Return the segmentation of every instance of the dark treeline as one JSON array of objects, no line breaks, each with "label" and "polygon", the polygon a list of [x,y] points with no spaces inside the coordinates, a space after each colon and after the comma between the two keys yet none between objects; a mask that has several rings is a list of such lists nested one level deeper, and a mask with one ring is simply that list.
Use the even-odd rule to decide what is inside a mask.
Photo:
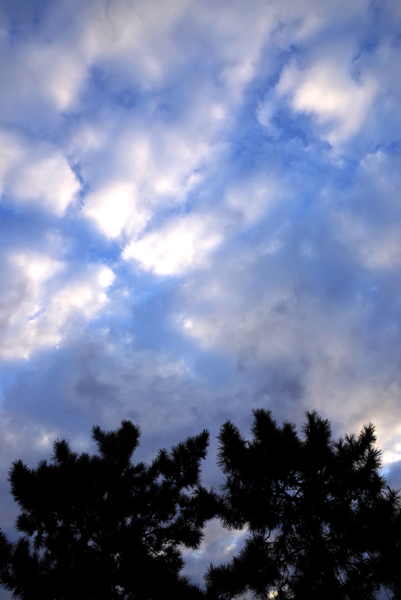
[{"label": "dark treeline", "polygon": [[[21,509],[15,527],[23,535],[13,544],[0,532],[0,583],[16,597],[25,600],[99,600],[232,599],[247,593],[259,599],[376,599],[382,593],[393,599],[401,599],[401,511],[398,491],[390,489],[380,471],[380,452],[375,446],[376,438],[372,424],[364,426],[360,434],[333,440],[329,423],[314,412],[307,414],[302,434],[298,436],[294,424],[284,423],[280,428],[267,410],[255,410],[251,437],[248,441],[230,420],[220,429],[218,463],[224,476],[219,491],[205,488],[200,482],[200,466],[207,453],[209,434],[205,431],[172,447],[170,451],[160,450],[151,464],[132,462],[132,456],[139,443],[140,429],[129,421],[122,421],[119,430],[106,432],[95,426],[91,432],[98,449],[95,455],[74,453],[65,440],[56,440],[51,462],[42,461],[33,470],[19,460],[14,461],[10,470],[11,493]],[[212,518],[219,518],[225,528],[247,528],[248,536],[242,549],[229,563],[209,566],[202,589],[181,574],[184,564],[181,547],[199,549],[205,524]]]}]

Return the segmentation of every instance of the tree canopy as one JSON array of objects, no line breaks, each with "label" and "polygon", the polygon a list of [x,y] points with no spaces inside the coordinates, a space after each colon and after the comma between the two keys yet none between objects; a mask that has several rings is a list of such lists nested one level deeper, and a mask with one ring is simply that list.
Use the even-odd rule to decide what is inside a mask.
[{"label": "tree canopy", "polygon": [[65,440],[55,442],[51,463],[41,461],[36,469],[30,469],[20,460],[15,461],[10,471],[11,493],[21,508],[15,527],[25,535],[11,548],[3,536],[3,561],[1,576],[2,584],[17,597],[25,600],[114,599],[153,599],[165,597],[166,587],[178,598],[197,598],[203,596],[198,588],[180,575],[183,563],[180,545],[194,549],[199,548],[204,522],[209,516],[210,504],[206,490],[199,485],[200,463],[205,458],[209,435],[206,431],[179,444],[170,451],[160,450],[151,465],[132,463],[131,457],[139,443],[140,429],[129,421],[123,421],[119,430],[105,433],[98,427],[93,428],[92,436],[97,445],[98,453],[92,456],[73,453]]},{"label": "tree canopy", "polygon": [[357,438],[354,434],[333,442],[329,421],[321,419],[316,412],[308,412],[302,439],[297,435],[294,424],[286,423],[279,427],[268,410],[255,410],[251,441],[245,440],[238,428],[229,421],[220,429],[218,462],[225,476],[220,517],[225,528],[247,528],[250,534],[243,549],[230,563],[209,568],[206,578],[209,587],[222,599],[234,598],[249,590],[257,598],[268,598],[271,592],[279,599],[376,599],[381,584],[393,592],[393,598],[401,598],[401,566],[400,557],[401,527],[399,493],[387,487],[385,479],[380,473],[380,452],[374,445],[376,441],[373,424],[365,425]]},{"label": "tree canopy", "polygon": [[[139,443],[140,429],[129,421],[122,421],[120,429],[106,432],[95,426],[91,432],[98,449],[95,455],[74,453],[65,440],[55,440],[52,461],[41,461],[35,469],[30,469],[20,460],[14,461],[9,474],[11,493],[21,509],[15,528],[24,535],[14,544],[0,531],[0,584],[22,600],[80,600],[164,600],[167,595],[176,598],[229,600],[249,594],[258,599],[377,599],[382,586],[393,600],[401,599],[401,512],[399,492],[388,487],[380,470],[381,464],[373,424],[365,425],[359,434],[333,440],[329,422],[314,412],[308,412],[300,437],[293,423],[278,425],[268,410],[253,410],[252,438],[248,440],[230,420],[221,427],[217,460],[224,477],[219,493],[200,484],[200,464],[206,456],[209,439],[208,431],[188,438],[169,450],[161,449],[151,464],[133,462],[132,457]],[[203,589],[181,574],[184,564],[181,548],[199,549],[206,522],[217,516],[225,528],[248,530],[248,536],[242,549],[230,562],[218,565],[210,564]]]}]

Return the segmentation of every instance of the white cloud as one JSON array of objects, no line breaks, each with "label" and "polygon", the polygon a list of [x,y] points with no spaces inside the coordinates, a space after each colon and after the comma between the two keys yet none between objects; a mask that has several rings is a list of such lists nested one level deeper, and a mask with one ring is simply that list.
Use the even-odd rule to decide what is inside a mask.
[{"label": "white cloud", "polygon": [[[225,102],[232,106],[240,101],[244,90],[254,76],[262,50],[272,33],[276,42],[285,46],[295,40],[306,40],[331,24],[365,16],[368,0],[355,0],[346,6],[339,0],[323,3],[314,0],[275,2],[254,1],[251,10],[246,2],[223,2],[210,6],[188,0],[161,1],[127,0],[122,2],[100,0],[84,3],[62,0],[47,8],[45,16],[26,37],[15,46],[6,34],[3,41],[5,66],[2,83],[3,115],[12,120],[19,117],[25,122],[29,122],[33,105],[40,122],[56,118],[57,112],[76,110],[82,92],[94,66],[99,66],[123,85],[139,84],[145,91],[162,86],[173,76],[175,71],[192,62],[208,60],[211,52],[216,66],[220,85],[224,82]],[[190,36],[185,35],[188,30],[194,33]]]},{"label": "white cloud", "polygon": [[60,150],[42,142],[34,142],[0,130],[0,190],[9,197],[11,201],[19,204],[28,205],[43,209],[58,216],[62,216],[66,209],[75,199],[80,186],[64,155]]},{"label": "white cloud", "polygon": [[96,56],[98,60],[109,62],[111,69],[116,68],[127,76],[138,78],[145,85],[155,84],[163,78],[172,60],[177,60],[177,45],[174,34],[174,28],[185,12],[188,2],[181,0],[147,2],[143,0],[133,2],[129,0],[123,3],[114,1],[106,3],[101,0],[93,3],[91,7],[84,9],[84,46],[89,55]]},{"label": "white cloud", "polygon": [[205,263],[208,255],[222,241],[222,233],[211,219],[200,215],[191,214],[173,221],[166,226],[150,233],[146,233],[137,241],[133,241],[123,250],[123,258],[127,260],[134,259],[146,270],[150,270],[160,275],[180,275],[189,269],[201,266]]},{"label": "white cloud", "polygon": [[377,83],[371,78],[365,77],[358,81],[352,78],[350,71],[350,64],[346,57],[340,55],[332,58],[326,57],[316,61],[312,65],[301,70],[293,63],[285,68],[276,87],[276,91],[279,96],[288,95],[293,109],[299,112],[304,112],[315,116],[321,136],[334,146],[346,141],[358,132],[364,123],[377,90]]},{"label": "white cloud", "polygon": [[82,313],[87,320],[91,319],[103,308],[107,301],[107,296],[106,292],[114,280],[114,274],[110,268],[103,266],[92,266],[86,273],[67,282],[51,299],[47,316],[48,323],[52,326],[53,322],[59,324],[64,324],[75,311]]},{"label": "white cloud", "polygon": [[15,270],[21,273],[31,281],[38,285],[47,280],[58,272],[64,266],[61,262],[44,255],[37,254],[36,256],[34,252],[25,253],[23,252],[13,254],[9,256],[9,260]]},{"label": "white cloud", "polygon": [[[108,237],[115,238],[123,235],[135,243],[146,223],[157,211],[187,201],[190,195],[213,171],[226,146],[225,131],[233,125],[233,117],[241,104],[243,92],[254,76],[266,38],[276,23],[274,9],[268,10],[262,2],[251,11],[244,5],[221,4],[213,13],[204,7],[186,2],[168,4],[127,2],[123,5],[111,3],[105,11],[101,3],[95,5],[96,20],[91,14],[83,28],[87,54],[95,57],[112,90],[139,89],[139,95],[154,90],[145,108],[131,113],[107,112],[107,118],[91,126],[86,123],[76,130],[70,148],[75,160],[81,165],[84,179],[92,191],[86,196],[83,216],[90,218]],[[193,64],[200,64],[212,57],[217,70],[214,78],[193,75]],[[173,100],[167,99],[167,113],[161,112],[161,86],[167,86],[167,96],[173,91]],[[190,27],[194,34],[189,40],[184,32]]]},{"label": "white cloud", "polygon": [[180,123],[170,126],[145,117],[149,127],[147,133],[137,121],[114,121],[114,128],[101,126],[96,135],[86,127],[75,135],[71,150],[73,156],[82,166],[82,173],[92,190],[85,198],[85,205],[81,215],[91,219],[110,239],[123,235],[135,238],[142,230],[148,221],[158,210],[184,203],[190,193],[202,180],[208,170],[213,168],[213,161],[221,147],[214,141],[215,133],[207,123],[202,131],[202,123]]},{"label": "white cloud", "polygon": [[87,321],[97,316],[107,303],[107,290],[113,281],[115,274],[106,266],[88,266],[84,272],[64,281],[58,276],[66,271],[66,265],[43,254],[20,251],[9,255],[4,270],[7,285],[6,292],[3,296],[0,314],[0,325],[2,332],[2,340],[0,346],[0,356],[6,360],[16,360],[29,357],[34,351],[57,346],[70,332],[76,319],[83,318]]},{"label": "white cloud", "polygon": [[[102,232],[111,238],[115,238],[119,236],[130,218],[136,218],[138,221],[138,214],[135,210],[136,206],[136,191],[133,183],[126,183],[119,182],[104,187],[99,191],[91,194],[87,196],[82,214],[86,217],[93,220]],[[141,222],[142,226],[147,222],[142,216]]]}]

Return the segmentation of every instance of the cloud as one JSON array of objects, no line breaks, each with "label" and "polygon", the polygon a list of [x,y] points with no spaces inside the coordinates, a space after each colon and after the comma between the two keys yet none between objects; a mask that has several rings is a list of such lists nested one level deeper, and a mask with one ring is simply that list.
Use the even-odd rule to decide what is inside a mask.
[{"label": "cloud", "polygon": [[313,115],[319,128],[319,134],[333,146],[340,144],[355,135],[362,127],[369,113],[369,109],[374,99],[378,85],[374,78],[364,75],[360,76],[357,80],[352,77],[352,68],[351,57],[345,53],[333,48],[328,50],[328,55],[320,58],[309,65],[301,68],[293,62],[284,68],[275,90],[278,96],[288,96],[293,110]]},{"label": "cloud", "polygon": [[113,272],[107,267],[100,265],[89,265],[81,273],[77,273],[60,281],[60,273],[66,270],[66,265],[46,255],[18,250],[4,258],[3,269],[4,276],[0,320],[2,332],[2,340],[0,348],[1,358],[7,360],[16,360],[29,357],[31,353],[46,348],[58,346],[74,327],[74,321],[82,319],[88,321],[97,315],[107,302],[106,292],[114,278]]},{"label": "cloud", "polygon": [[[315,201],[297,210],[297,199],[288,198],[283,189],[281,202],[261,221],[257,221],[245,239],[237,232],[223,251],[224,244],[215,254],[213,264],[202,272],[189,274],[180,295],[176,320],[184,335],[195,341],[204,352],[214,352],[227,357],[242,371],[248,372],[257,392],[255,399],[278,411],[306,410],[312,407],[330,416],[340,426],[358,430],[367,419],[376,423],[380,432],[380,441],[387,453],[395,443],[399,434],[393,415],[398,413],[399,383],[398,366],[399,354],[397,338],[399,331],[398,283],[393,274],[399,271],[398,250],[399,224],[394,212],[398,196],[398,173],[394,168],[397,156],[383,156],[379,154],[366,157],[347,183],[340,188],[332,181],[322,189]],[[252,205],[252,191],[257,196],[258,187],[249,186]],[[312,193],[306,188],[297,192],[308,197]]]},{"label": "cloud", "polygon": [[396,167],[399,157],[399,152],[388,154],[380,150],[365,155],[361,161],[354,184],[346,193],[346,202],[333,210],[332,217],[336,227],[338,239],[347,245],[354,259],[367,268],[380,273],[389,273],[399,268],[401,259],[400,233],[400,221],[397,208],[399,201],[400,176]]},{"label": "cloud", "polygon": [[393,464],[388,474],[387,473],[388,484],[392,487],[397,489],[401,489],[401,460],[396,460]]},{"label": "cloud", "polygon": [[206,216],[191,214],[191,215],[174,220],[164,228],[144,235],[139,241],[130,243],[124,250],[123,258],[127,260],[134,259],[146,270],[150,270],[160,275],[179,275],[191,268],[202,266],[207,258],[208,254],[221,242],[222,235],[215,223]]},{"label": "cloud", "polygon": [[240,217],[240,226],[248,226],[254,223],[264,215],[268,207],[279,200],[281,193],[279,187],[275,181],[264,174],[259,176],[246,178],[240,181],[237,180],[227,188],[226,195],[227,211],[232,212]]},{"label": "cloud", "polygon": [[[107,155],[109,166],[106,172],[86,172],[87,157],[79,149],[77,152],[79,164],[83,164],[81,173],[92,189],[85,198],[82,216],[93,220],[103,233],[110,238],[116,238],[122,235],[134,238],[141,233],[147,223],[158,210],[185,203],[187,196],[202,178],[202,172],[211,161],[215,150],[201,140],[196,130],[191,148],[187,133],[180,127],[175,131],[170,128],[168,135],[165,125],[155,126],[149,123],[151,134],[142,135],[135,128],[136,123],[132,123],[130,128],[125,125],[123,132],[118,132],[111,150],[106,148],[109,140],[105,140],[100,152]],[[81,149],[80,137],[78,135],[73,144]]]},{"label": "cloud", "polygon": [[[135,187],[131,184],[118,182],[114,185],[112,184],[107,187],[103,187],[100,191],[92,193],[87,199],[82,214],[96,223],[101,231],[111,238],[118,237],[134,211],[135,205]],[[146,219],[141,218],[142,226],[146,224]],[[137,223],[139,214],[135,213]]]},{"label": "cloud", "polygon": [[10,202],[23,205],[48,212],[59,217],[63,215],[70,204],[75,200],[80,186],[63,152],[47,143],[43,142],[31,142],[30,140],[3,130],[0,134],[0,190]]},{"label": "cloud", "polygon": [[244,543],[247,533],[246,529],[241,531],[237,530],[232,530],[228,532],[224,530],[218,519],[213,519],[206,524],[204,531],[205,536],[198,551],[191,551],[183,548],[183,556],[186,562],[185,566],[183,570],[183,574],[189,576],[195,582],[203,586],[204,584],[203,576],[212,561],[215,565],[229,562],[241,549]]}]

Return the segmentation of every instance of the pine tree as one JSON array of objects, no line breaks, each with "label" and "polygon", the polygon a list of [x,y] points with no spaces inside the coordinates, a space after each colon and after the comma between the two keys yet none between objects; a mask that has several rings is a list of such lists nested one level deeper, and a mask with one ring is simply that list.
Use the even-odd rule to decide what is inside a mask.
[{"label": "pine tree", "polygon": [[308,412],[302,439],[297,435],[294,424],[286,423],[280,428],[267,410],[253,410],[254,417],[251,441],[246,440],[230,420],[220,430],[218,462],[225,475],[222,498],[221,519],[226,528],[248,529],[249,535],[241,552],[227,564],[209,567],[206,577],[208,587],[222,600],[236,598],[247,592],[260,599],[335,600],[367,600],[377,598],[382,584],[398,600],[401,596],[401,566],[400,557],[401,525],[399,493],[388,488],[380,471],[380,452],[374,445],[376,440],[373,424],[364,426],[359,436],[351,435],[333,442],[329,422],[319,417],[316,412]]},{"label": "pine tree", "polygon": [[52,462],[41,461],[35,469],[30,469],[20,460],[14,461],[9,475],[12,495],[21,508],[15,528],[24,535],[12,546],[3,534],[0,543],[2,563],[0,574],[2,585],[13,592],[13,597],[25,600],[121,600],[158,600],[166,597],[167,591],[175,598],[196,599],[204,596],[200,589],[179,574],[184,563],[180,546],[195,549],[199,547],[205,521],[214,516],[213,495],[200,485],[200,463],[206,456],[209,434],[205,431],[173,447],[170,452],[162,449],[150,465],[142,463],[133,464],[131,458],[139,443],[140,429],[129,421],[123,421],[117,431],[104,432],[97,426],[91,431],[99,452],[94,455],[73,453],[65,440],[55,440]]},{"label": "pine tree", "polygon": [[[200,485],[200,463],[205,458],[209,439],[207,430],[167,450],[160,450],[151,464],[133,463],[132,457],[139,443],[140,429],[129,421],[123,421],[119,430],[106,432],[95,426],[91,432],[98,449],[95,455],[73,453],[65,440],[56,440],[51,462],[41,461],[35,469],[30,469],[21,460],[14,461],[10,473],[11,493],[21,509],[15,527],[24,535],[13,545],[0,531],[0,584],[22,600],[159,600],[171,597],[180,600],[229,600],[250,593],[257,599],[360,600],[378,599],[381,585],[394,600],[401,600],[401,510],[399,492],[388,488],[380,470],[380,452],[375,446],[376,439],[373,424],[364,426],[359,436],[352,435],[333,441],[329,423],[314,412],[308,413],[302,436],[297,435],[295,425],[288,423],[278,426],[268,411],[255,409],[251,440],[245,439],[234,424],[228,420],[220,430],[218,461],[225,477],[220,496]],[[226,528],[247,528],[249,535],[242,550],[229,563],[208,567],[205,591],[180,574],[183,567],[182,547],[199,549],[205,523],[217,515]]]}]

